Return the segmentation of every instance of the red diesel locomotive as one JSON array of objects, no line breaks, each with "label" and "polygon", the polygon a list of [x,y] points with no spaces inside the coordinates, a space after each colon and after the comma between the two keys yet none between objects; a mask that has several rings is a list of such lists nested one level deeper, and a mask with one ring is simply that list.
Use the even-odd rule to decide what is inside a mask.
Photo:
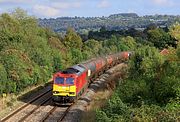
[{"label": "red diesel locomotive", "polygon": [[75,99],[79,98],[82,94],[87,88],[91,80],[100,74],[104,71],[117,64],[123,61],[128,59],[131,53],[132,52],[122,52],[115,54],[104,57],[99,58],[90,60],[73,66],[61,72],[58,72],[54,74],[53,79],[53,101],[56,103],[62,104],[65,103],[70,103],[74,101]]}]

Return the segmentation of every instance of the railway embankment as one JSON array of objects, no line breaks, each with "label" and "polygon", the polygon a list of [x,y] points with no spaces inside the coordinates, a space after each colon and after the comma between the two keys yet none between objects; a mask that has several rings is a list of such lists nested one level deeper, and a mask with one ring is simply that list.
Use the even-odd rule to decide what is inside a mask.
[{"label": "railway embankment", "polygon": [[103,105],[110,96],[117,83],[121,80],[120,79],[124,78],[126,73],[127,67],[127,65],[123,63],[120,64],[108,70],[103,74],[96,79],[96,80],[91,83],[89,87],[85,93],[75,104],[71,109],[63,121],[66,122],[74,122],[86,120],[86,122],[94,121],[94,114],[92,111],[96,108],[103,106]]}]

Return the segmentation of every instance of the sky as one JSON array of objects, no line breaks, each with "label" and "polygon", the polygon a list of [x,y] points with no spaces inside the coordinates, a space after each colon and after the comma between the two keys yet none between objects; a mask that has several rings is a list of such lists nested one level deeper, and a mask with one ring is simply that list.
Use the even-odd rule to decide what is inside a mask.
[{"label": "sky", "polygon": [[42,18],[53,18],[69,16],[70,17],[78,16],[79,17],[93,17],[104,16],[108,16],[112,14],[125,13],[136,13],[140,16],[147,15],[164,14],[171,15],[180,15],[180,0],[0,0],[0,13],[8,12],[12,12],[15,8],[21,8],[25,10],[30,15],[37,16],[35,17]]}]

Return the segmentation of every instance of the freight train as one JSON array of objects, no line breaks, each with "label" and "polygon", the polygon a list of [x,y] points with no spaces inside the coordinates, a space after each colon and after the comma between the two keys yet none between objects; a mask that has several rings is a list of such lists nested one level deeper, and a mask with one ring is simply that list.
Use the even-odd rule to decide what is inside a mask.
[{"label": "freight train", "polygon": [[53,75],[53,96],[52,100],[57,104],[62,104],[71,103],[78,99],[84,92],[87,88],[91,81],[106,70],[115,65],[120,63],[121,62],[128,60],[131,54],[131,52],[121,52],[116,54],[105,56],[107,57],[102,57],[94,59],[78,64],[66,69],[66,70],[58,72]]}]

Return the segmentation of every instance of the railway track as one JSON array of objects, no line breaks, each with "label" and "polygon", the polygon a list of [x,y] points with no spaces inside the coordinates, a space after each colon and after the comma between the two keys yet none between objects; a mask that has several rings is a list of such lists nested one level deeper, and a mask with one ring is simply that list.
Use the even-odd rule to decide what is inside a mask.
[{"label": "railway track", "polygon": [[59,122],[63,121],[64,117],[66,116],[70,109],[73,105],[72,103],[71,105],[67,106],[55,106],[46,114],[47,115],[43,117],[40,121],[41,122],[45,122],[54,121]]},{"label": "railway track", "polygon": [[[4,118],[3,117],[1,121],[0,119],[1,122],[11,121],[11,120],[13,121],[17,120],[13,118],[18,118],[18,121],[22,121],[27,117],[29,113],[33,113],[36,110],[42,105],[44,104],[51,99],[51,93],[52,89],[50,89],[37,96],[31,100],[20,107],[10,114]],[[27,109],[30,111],[28,112],[22,113]],[[21,114],[23,114],[21,113],[26,114],[22,117],[23,116],[18,116]],[[31,107],[31,111],[30,109]]]},{"label": "railway track", "polygon": [[20,107],[4,118],[0,120],[0,122],[16,122],[14,121],[21,122],[43,122],[54,121],[61,122],[64,118],[73,104],[66,106],[60,106],[54,105],[51,99],[52,97],[52,92],[51,94],[52,89],[48,89],[50,90],[47,90],[41,94],[35,97],[31,100]]}]

